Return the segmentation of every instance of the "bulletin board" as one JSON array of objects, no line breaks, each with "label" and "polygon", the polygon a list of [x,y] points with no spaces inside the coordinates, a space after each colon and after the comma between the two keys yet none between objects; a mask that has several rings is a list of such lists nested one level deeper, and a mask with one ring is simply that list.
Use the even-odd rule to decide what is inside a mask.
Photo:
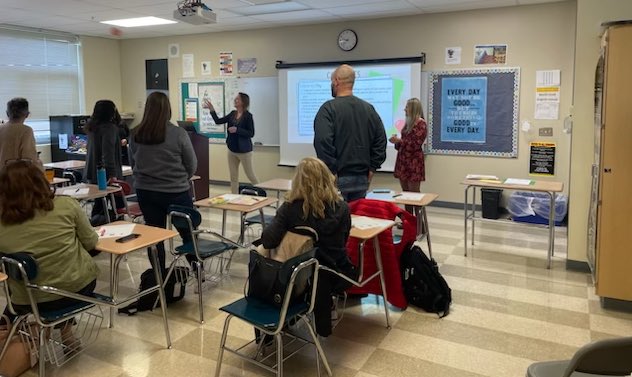
[{"label": "bulletin board", "polygon": [[279,127],[278,86],[276,77],[250,77],[244,78],[230,77],[228,78],[217,78],[202,80],[181,80],[180,85],[180,119],[192,121],[199,133],[209,138],[210,142],[223,143],[226,137],[226,124],[216,125],[207,109],[202,109],[202,104],[205,97],[210,99],[214,106],[218,116],[222,117],[234,109],[233,101],[239,92],[244,92],[250,96],[250,106],[249,110],[252,114],[255,126],[255,134],[252,139],[255,145],[279,146]]},{"label": "bulletin board", "polygon": [[429,77],[428,122],[428,153],[516,158],[518,154],[518,129],[519,87],[520,79],[519,68],[495,68],[430,72]]}]

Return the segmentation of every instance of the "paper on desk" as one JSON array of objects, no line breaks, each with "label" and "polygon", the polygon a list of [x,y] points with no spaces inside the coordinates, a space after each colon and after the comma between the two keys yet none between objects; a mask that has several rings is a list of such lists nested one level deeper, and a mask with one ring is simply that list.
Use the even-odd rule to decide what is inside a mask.
[{"label": "paper on desk", "polygon": [[394,222],[391,220],[379,219],[362,216],[352,216],[352,227],[359,229],[367,229],[376,228],[380,227],[387,226]]},{"label": "paper on desk", "polygon": [[209,199],[210,204],[224,204],[229,202],[234,199],[239,197],[239,195],[237,194],[224,194]]},{"label": "paper on desk", "polygon": [[125,224],[121,225],[107,225],[103,226],[96,230],[96,231],[100,238],[122,237],[131,234],[134,230],[135,224]]},{"label": "paper on desk", "polygon": [[424,195],[423,193],[409,192],[402,192],[395,198],[399,200],[414,201],[421,201]]},{"label": "paper on desk", "polygon": [[472,180],[498,180],[498,177],[494,175],[471,174],[467,174],[465,178],[465,179]]},{"label": "paper on desk", "polygon": [[225,204],[227,203],[239,205],[252,205],[257,203],[266,199],[265,197],[260,197],[249,195],[229,194],[225,194],[209,199],[210,204]]},{"label": "paper on desk", "polygon": [[89,188],[80,188],[78,189],[66,189],[61,191],[61,195],[73,196],[80,195],[85,195],[89,193]]},{"label": "paper on desk", "polygon": [[527,179],[521,179],[511,178],[507,178],[504,182],[504,184],[513,185],[530,185],[532,181]]}]

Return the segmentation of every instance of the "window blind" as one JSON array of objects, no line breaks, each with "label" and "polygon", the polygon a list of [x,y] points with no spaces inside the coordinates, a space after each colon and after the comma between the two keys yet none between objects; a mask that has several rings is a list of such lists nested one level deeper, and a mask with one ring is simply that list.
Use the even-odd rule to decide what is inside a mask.
[{"label": "window blind", "polygon": [[[48,143],[50,139],[48,120],[50,115],[80,114],[83,110],[82,75],[80,55],[80,42],[78,37],[73,35],[0,25],[0,50],[2,54],[0,59],[0,104],[5,110],[7,101],[15,97],[25,97],[29,102],[30,115],[26,122],[34,129],[38,144]],[[2,110],[3,118],[7,118]]]}]

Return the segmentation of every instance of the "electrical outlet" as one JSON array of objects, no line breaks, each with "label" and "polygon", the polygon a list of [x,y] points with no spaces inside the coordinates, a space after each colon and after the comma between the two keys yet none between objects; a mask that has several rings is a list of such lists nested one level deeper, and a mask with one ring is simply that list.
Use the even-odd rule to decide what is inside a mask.
[{"label": "electrical outlet", "polygon": [[553,128],[551,127],[542,127],[544,128],[539,128],[539,136],[547,136],[552,137],[553,135]]}]

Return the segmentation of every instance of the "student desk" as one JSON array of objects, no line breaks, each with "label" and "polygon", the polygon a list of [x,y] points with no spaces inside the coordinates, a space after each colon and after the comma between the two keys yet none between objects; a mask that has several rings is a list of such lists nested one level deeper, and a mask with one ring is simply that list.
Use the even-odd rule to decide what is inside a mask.
[{"label": "student desk", "polygon": [[85,166],[85,161],[77,160],[66,160],[68,161],[63,161],[43,164],[44,168],[49,168],[65,170],[74,170],[83,169]]},{"label": "student desk", "polygon": [[0,273],[0,282],[2,282],[8,279],[8,276],[5,274],[1,272]]},{"label": "student desk", "polygon": [[133,171],[131,167],[132,166],[126,165],[122,165],[122,173],[123,177],[131,176],[133,175]]},{"label": "student desk", "polygon": [[253,186],[261,188],[265,190],[269,190],[276,191],[276,197],[280,202],[280,196],[281,192],[286,192],[291,190],[292,180],[288,179],[283,179],[277,178],[279,179],[274,179],[262,182]]},{"label": "student desk", "polygon": [[[117,237],[105,238],[100,238],[96,246],[97,250],[110,254],[110,296],[115,304],[117,303],[116,298],[118,292],[119,270],[119,265],[126,255],[131,252],[151,247],[153,252],[150,253],[154,266],[158,266],[159,263],[155,246],[158,243],[174,237],[179,234],[177,231],[123,221],[118,221],[109,225],[115,225],[134,224],[134,228],[133,233],[139,234],[139,237],[130,241],[122,243],[116,242]],[[160,303],[163,319],[164,330],[167,342],[167,347],[171,349],[171,343],[166,310],[166,300],[163,287],[160,269],[154,269],[155,276],[157,284],[153,287],[133,295],[118,302],[120,304],[129,302],[148,294],[157,290],[159,294]],[[114,307],[110,307],[110,313],[109,328],[113,327]]]},{"label": "student desk", "polygon": [[[99,190],[97,185],[91,184],[81,184],[66,186],[56,190],[55,195],[62,195],[69,196],[81,201],[101,199],[103,204],[103,208],[107,210],[105,212],[106,220],[108,223],[112,220],[109,215],[106,197],[110,195],[111,202],[115,204],[114,193],[121,191],[121,187],[115,186],[107,186],[105,190]],[[80,189],[88,189],[88,193],[79,193]]]},{"label": "student desk", "polygon": [[414,214],[417,220],[417,237],[417,241],[421,241],[425,236],[427,243],[430,257],[432,258],[432,250],[426,210],[426,206],[430,205],[433,201],[437,199],[439,195],[435,193],[422,193],[423,195],[420,200],[410,200],[402,199],[401,192],[396,192],[392,191],[388,193],[379,193],[371,192],[367,194],[366,198],[371,199],[389,201],[399,205],[406,205],[413,206],[414,210]]},{"label": "student desk", "polygon": [[[231,211],[240,212],[240,235],[237,244],[243,244],[245,229],[244,222],[247,214],[258,210],[261,215],[262,219],[264,219],[263,212],[263,208],[279,201],[275,198],[267,198],[267,197],[255,203],[250,205],[227,203],[223,203],[219,204],[210,202],[211,198],[202,199],[194,202],[194,206],[198,207],[219,209],[222,210],[222,226],[221,235],[225,237],[226,220],[227,212]],[[265,222],[261,225],[265,227]],[[243,196],[248,197],[248,194]]]},{"label": "student desk", "polygon": [[64,178],[54,177],[52,181],[48,181],[51,186],[63,186],[67,185],[70,181],[70,179],[66,178]]},{"label": "student desk", "polygon": [[[474,246],[475,220],[481,220],[481,217],[476,217],[476,189],[490,188],[538,192],[543,192],[549,194],[550,204],[549,221],[548,228],[549,232],[548,239],[547,264],[547,269],[551,269],[551,260],[554,253],[555,231],[555,195],[563,190],[563,183],[554,181],[532,181],[533,184],[526,185],[516,184],[506,184],[501,181],[497,183],[490,180],[480,180],[466,179],[460,183],[465,185],[464,214],[464,255],[467,256],[467,247],[468,220],[471,220],[471,244]],[[469,204],[469,192],[472,191],[472,198],[471,207]],[[518,225],[530,225],[525,223],[514,223]]]},{"label": "student desk", "polygon": [[[377,277],[379,277],[382,294],[384,298],[384,306],[387,328],[390,328],[390,318],[387,299],[387,292],[380,248],[378,239],[378,235],[386,230],[391,228],[395,225],[395,221],[373,218],[362,216],[351,215],[353,223],[353,218],[368,218],[380,222],[382,225],[366,229],[360,229],[353,226],[350,231],[350,236],[359,240],[358,249],[358,259],[359,275],[357,281],[351,279],[344,275],[339,273],[332,269],[322,265],[319,267],[341,277],[356,286],[362,287]],[[364,275],[365,266],[364,255],[364,245],[368,240],[373,240],[376,268],[376,272],[366,278]]]}]

